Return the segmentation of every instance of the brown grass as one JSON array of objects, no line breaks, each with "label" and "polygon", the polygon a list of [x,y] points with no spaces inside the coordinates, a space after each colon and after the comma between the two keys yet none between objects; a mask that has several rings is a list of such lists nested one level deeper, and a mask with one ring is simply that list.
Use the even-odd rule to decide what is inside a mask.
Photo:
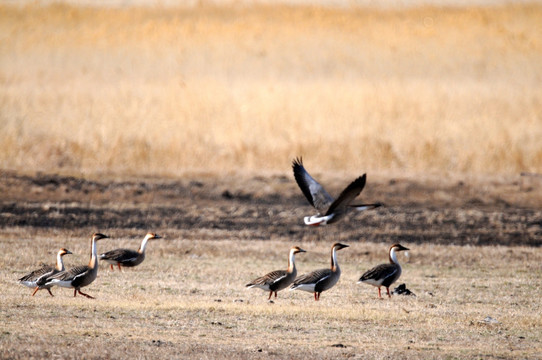
[{"label": "brown grass", "polygon": [[[29,5],[0,7],[0,168],[24,171],[82,173],[87,179],[46,176],[30,177],[2,173],[0,221],[0,358],[330,358],[538,358],[542,352],[540,283],[542,255],[539,247],[436,245],[427,240],[477,244],[476,238],[509,244],[540,244],[540,177],[534,174],[517,179],[517,171],[542,172],[542,94],[539,87],[542,76],[542,7],[538,4],[459,8],[428,7],[390,10],[273,6],[201,6],[188,9],[136,8],[119,9]],[[55,298],[42,291],[32,298],[30,290],[15,283],[17,279],[43,262],[52,262],[57,248],[66,247],[75,253],[65,259],[68,267],[88,261],[88,235],[97,227],[114,237],[98,248],[137,247],[149,223],[167,238],[150,244],[147,259],[141,266],[121,272],[109,272],[103,263],[97,281],[84,290],[98,299],[73,298],[70,290],[54,288]],[[223,175],[245,170],[289,173],[290,160],[304,154],[309,169],[334,191],[344,186],[344,173],[359,175],[359,169],[374,174],[363,198],[387,203],[382,212],[353,216],[341,226],[317,233],[302,227],[297,221],[310,210],[295,185],[281,176],[244,178]],[[267,271],[285,267],[287,249],[295,243],[310,251],[297,257],[300,273],[329,265],[329,245],[336,239],[357,239],[338,255],[344,277],[316,303],[308,293],[282,292],[273,304],[261,290],[245,290],[244,284]],[[385,260],[387,244],[363,240],[413,238],[426,243],[403,243],[412,249],[401,279],[417,296],[377,300],[375,288],[354,283],[363,271]],[[460,180],[404,181],[403,174],[426,171],[448,175],[458,172],[472,175]],[[138,179],[120,183],[96,175],[101,173],[182,176],[179,181]],[[208,178],[184,176],[193,171],[221,176]],[[499,174],[498,180],[486,182],[480,173]],[[482,321],[489,316],[497,320],[493,325]]]},{"label": "brown grass", "polygon": [[100,172],[178,175],[188,171],[232,172],[240,170],[259,171],[286,171],[292,156],[302,155],[318,160],[317,169],[361,169],[372,172],[516,173],[520,171],[542,172],[542,99],[540,89],[542,74],[541,8],[540,4],[486,7],[450,8],[427,7],[389,10],[275,6],[220,7],[204,6],[187,9],[138,8],[89,8],[60,5],[0,6],[0,164],[1,168],[92,173]]},{"label": "brown grass", "polygon": [[[333,226],[312,229],[302,225],[302,216],[313,213],[292,179],[280,176],[243,178],[225,176],[172,179],[84,179],[46,174],[31,176],[2,172],[0,178],[0,325],[0,359],[53,358],[237,358],[241,359],[340,358],[466,358],[538,358],[541,351],[542,322],[539,278],[542,274],[540,178],[521,185],[517,180],[476,182],[446,179],[436,182],[403,180],[371,181],[362,195],[364,200],[385,202],[386,206],[370,213],[352,214]],[[137,248],[145,231],[156,231],[166,239],[150,242],[146,261],[136,268],[111,272],[102,263],[97,281],[83,290],[97,299],[73,298],[71,290],[54,288],[55,298],[42,291],[32,298],[30,289],[18,285],[15,280],[44,262],[52,262],[57,249],[64,246],[75,253],[66,257],[66,267],[88,262],[89,234],[98,230],[113,237],[98,244],[100,252],[119,247]],[[300,274],[329,265],[329,246],[337,240],[351,245],[338,254],[343,274],[339,284],[315,302],[309,293],[282,291],[274,303],[267,302],[267,294],[257,289],[245,290],[244,285],[255,277],[286,266],[288,248],[296,243],[309,251],[296,257]],[[411,248],[410,257],[399,256],[405,270],[399,284],[404,281],[417,297],[397,297],[380,301],[375,288],[355,283],[363,272],[386,259],[387,246],[398,241]],[[342,185],[338,174],[321,174],[332,193]],[[497,323],[483,322],[487,316],[496,319]]]},{"label": "brown grass", "polygon": [[[377,300],[375,288],[354,283],[361,273],[386,259],[386,248],[382,244],[356,243],[338,255],[344,273],[338,286],[322,294],[321,302],[315,302],[309,293],[283,291],[274,303],[267,303],[265,293],[257,289],[245,290],[244,284],[262,272],[284,267],[290,241],[210,241],[182,240],[174,236],[150,244],[147,258],[141,266],[121,272],[109,272],[103,263],[97,281],[86,289],[96,300],[73,298],[70,290],[54,288],[54,299],[43,291],[31,298],[29,289],[16,285],[14,280],[43,261],[50,262],[54,257],[54,249],[65,245],[76,254],[66,258],[68,266],[87,262],[87,238],[27,237],[23,233],[16,237],[3,233],[0,252],[2,294],[0,298],[2,327],[0,339],[0,357],[5,358],[51,357],[74,358],[180,357],[185,358],[352,358],[537,358],[542,350],[540,342],[542,331],[539,278],[541,273],[542,254],[539,249],[522,247],[466,247],[423,245],[413,246],[409,260],[401,256],[404,267],[402,280],[417,296]],[[328,265],[328,243],[295,242],[310,252],[297,257],[299,271],[303,272]],[[121,239],[100,243],[100,251],[120,246],[137,247],[139,238]],[[499,323],[487,324],[482,321],[489,315]]]}]

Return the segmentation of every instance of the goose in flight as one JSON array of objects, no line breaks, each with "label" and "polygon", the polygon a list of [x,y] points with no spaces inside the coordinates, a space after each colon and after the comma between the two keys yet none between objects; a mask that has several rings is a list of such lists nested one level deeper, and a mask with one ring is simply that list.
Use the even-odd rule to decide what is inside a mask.
[{"label": "goose in flight", "polygon": [[349,207],[354,208],[360,211],[377,208],[382,205],[380,203],[368,204],[351,204],[352,201],[360,194],[364,187],[366,182],[366,174],[364,174],[353,181],[343,190],[336,200],[306,171],[303,165],[302,158],[295,158],[292,165],[295,179],[298,185],[309,202],[319,213],[316,215],[303,217],[306,225],[316,226],[330,224],[337,221],[343,217]]}]

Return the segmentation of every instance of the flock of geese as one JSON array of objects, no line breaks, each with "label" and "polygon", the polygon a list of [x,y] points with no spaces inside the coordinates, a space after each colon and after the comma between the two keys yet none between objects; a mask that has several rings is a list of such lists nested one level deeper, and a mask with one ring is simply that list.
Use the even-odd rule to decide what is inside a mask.
[{"label": "flock of geese", "polygon": [[142,263],[145,257],[145,251],[148,240],[159,239],[162,237],[154,233],[148,233],[143,240],[138,250],[136,251],[129,249],[117,249],[109,251],[98,256],[97,251],[97,241],[109,238],[108,236],[100,233],[94,233],[91,238],[91,255],[88,265],[80,265],[66,270],[63,263],[63,256],[67,254],[73,254],[68,250],[62,247],[57,254],[57,261],[55,266],[44,266],[18,279],[21,284],[34,289],[32,296],[34,296],[38,290],[47,289],[52,297],[51,286],[57,286],[74,289],[74,297],[79,294],[88,298],[95,299],[92,296],[82,292],[81,288],[89,285],[96,279],[98,271],[98,259],[101,259],[109,263],[112,271],[116,264],[120,271],[121,267],[133,267]]},{"label": "flock of geese", "polygon": [[[297,246],[291,248],[289,254],[287,270],[276,270],[254,280],[246,285],[247,288],[259,288],[269,292],[268,301],[274,293],[277,298],[277,292],[290,286],[290,290],[300,290],[310,292],[314,294],[314,300],[319,301],[321,292],[331,289],[339,280],[341,273],[337,260],[337,251],[350,246],[340,243],[334,243],[331,249],[331,268],[319,269],[296,278],[297,272],[295,265],[295,253],[307,252]],[[381,264],[367,271],[359,278],[358,283],[364,283],[372,285],[378,288],[378,297],[382,299],[381,292],[382,285],[386,288],[388,297],[392,297],[388,288],[401,277],[402,270],[396,256],[396,252],[410,250],[400,244],[393,244],[389,250],[389,263]]]},{"label": "flock of geese", "polygon": [[[154,233],[148,233],[144,238],[138,250],[124,249],[116,249],[97,255],[97,242],[110,237],[100,233],[94,233],[91,238],[90,259],[88,265],[81,265],[65,270],[63,256],[73,253],[62,247],[58,252],[55,266],[44,266],[20,278],[18,283],[34,289],[32,297],[40,290],[46,289],[52,297],[51,287],[56,286],[74,289],[74,298],[78,294],[93,299],[91,295],[82,292],[81,288],[88,286],[96,279],[98,271],[98,259],[106,261],[110,266],[112,272],[117,265],[119,271],[123,267],[135,267],[145,260],[145,251],[148,241],[162,237]],[[318,214],[305,217],[304,224],[312,226],[319,226],[333,223],[343,218],[350,207],[361,211],[380,207],[381,203],[367,204],[352,204],[353,200],[360,194],[366,184],[366,174],[362,175],[349,184],[335,200],[305,169],[301,158],[295,158],[292,165],[295,180],[311,205],[317,210]],[[331,248],[331,267],[317,270],[297,277],[295,262],[295,254],[307,252],[297,246],[291,247],[288,257],[288,266],[286,270],[275,270],[255,279],[246,285],[247,288],[259,288],[269,292],[268,301],[275,294],[284,289],[308,291],[314,294],[314,299],[318,301],[322,292],[331,289],[339,280],[341,272],[337,259],[337,251],[350,246],[340,243],[334,243]],[[386,288],[388,297],[392,297],[388,288],[400,278],[402,270],[397,260],[397,252],[410,250],[400,244],[394,244],[389,249],[389,263],[381,264],[365,272],[359,279],[358,283],[365,283],[378,287],[378,297],[382,299],[381,292],[382,285]]]}]

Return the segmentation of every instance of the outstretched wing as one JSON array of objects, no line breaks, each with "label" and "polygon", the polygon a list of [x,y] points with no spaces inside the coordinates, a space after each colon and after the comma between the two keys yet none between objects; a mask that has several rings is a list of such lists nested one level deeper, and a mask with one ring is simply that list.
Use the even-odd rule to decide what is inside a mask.
[{"label": "outstretched wing", "polygon": [[366,174],[359,177],[352,182],[343,190],[339,196],[331,205],[325,214],[328,215],[334,212],[338,208],[347,206],[350,202],[360,194],[364,187],[366,183]]},{"label": "outstretched wing", "polygon": [[329,206],[333,203],[333,199],[321,185],[313,178],[310,175],[305,169],[302,162],[302,158],[295,158],[292,164],[295,180],[310,204],[322,213],[326,211]]}]

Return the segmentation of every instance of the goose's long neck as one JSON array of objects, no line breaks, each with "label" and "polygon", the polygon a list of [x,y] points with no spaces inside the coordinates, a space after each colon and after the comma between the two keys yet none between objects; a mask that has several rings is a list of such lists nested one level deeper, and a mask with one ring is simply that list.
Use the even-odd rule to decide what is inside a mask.
[{"label": "goose's long neck", "polygon": [[60,251],[57,253],[57,257],[56,268],[58,271],[64,271],[65,269],[63,262],[63,257],[62,259],[63,254],[62,251]]},{"label": "goose's long neck", "polygon": [[296,270],[295,265],[295,254],[294,250],[290,250],[290,252],[288,262],[288,273],[291,273],[295,271]]},{"label": "goose's long neck", "polygon": [[143,240],[138,250],[139,253],[143,254],[145,251],[149,238],[147,235]]},{"label": "goose's long neck", "polygon": [[340,269],[337,260],[337,253],[335,248],[332,249],[331,258],[331,267],[332,271],[340,271]]},{"label": "goose's long neck", "polygon": [[89,263],[89,267],[93,269],[96,268],[97,268],[98,264],[97,251],[97,246],[96,241],[93,236],[91,243],[91,257]]},{"label": "goose's long neck", "polygon": [[396,251],[395,253],[395,248],[391,248],[389,254],[389,260],[391,264],[399,265],[397,258]]}]

